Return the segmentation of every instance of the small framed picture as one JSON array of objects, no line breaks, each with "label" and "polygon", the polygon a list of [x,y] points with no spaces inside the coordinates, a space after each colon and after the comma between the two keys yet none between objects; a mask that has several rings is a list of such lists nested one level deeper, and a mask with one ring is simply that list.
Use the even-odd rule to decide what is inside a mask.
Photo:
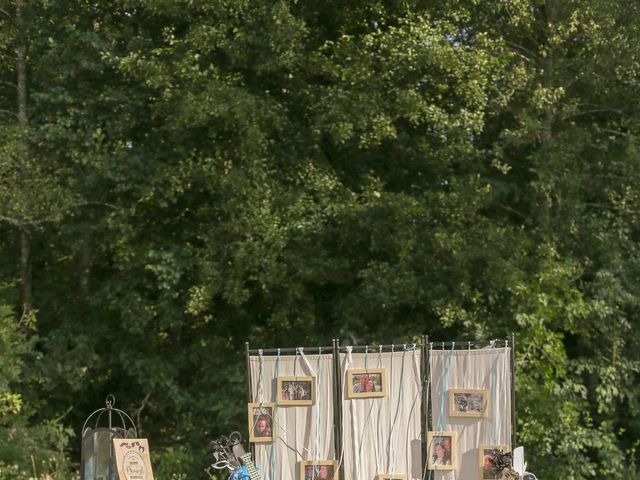
[{"label": "small framed picture", "polygon": [[353,398],[382,397],[386,396],[386,369],[377,368],[375,369],[353,369],[347,370],[347,398]]},{"label": "small framed picture", "polygon": [[376,480],[407,480],[407,475],[401,474],[381,474],[377,475]]},{"label": "small framed picture", "polygon": [[339,480],[339,475],[338,462],[334,460],[327,460],[323,461],[300,461],[300,480]]},{"label": "small framed picture", "polygon": [[428,468],[434,470],[454,470],[456,463],[457,432],[434,432],[432,431],[428,433]]},{"label": "small framed picture", "polygon": [[277,405],[313,405],[315,401],[315,378],[308,376],[285,376],[281,377],[277,377]]},{"label": "small framed picture", "polygon": [[489,394],[488,390],[478,389],[449,389],[449,417],[485,417],[488,415],[489,403]]},{"label": "small framed picture", "polygon": [[275,418],[276,405],[272,403],[248,403],[248,421],[249,441],[257,443],[271,442],[276,439]]},{"label": "small framed picture", "polygon": [[505,453],[509,451],[508,445],[481,445],[479,451],[480,479],[483,480],[490,480],[503,478],[501,473],[492,474],[493,460],[498,453]]}]

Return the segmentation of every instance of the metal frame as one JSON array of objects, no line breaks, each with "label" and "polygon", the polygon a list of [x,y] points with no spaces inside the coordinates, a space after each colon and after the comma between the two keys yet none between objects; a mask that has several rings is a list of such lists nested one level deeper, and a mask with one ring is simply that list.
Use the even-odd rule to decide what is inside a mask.
[{"label": "metal frame", "polygon": [[[515,378],[516,373],[515,358],[516,340],[514,332],[509,339],[504,339],[473,341],[463,341],[429,342],[429,335],[422,335],[419,344],[410,343],[405,344],[369,345],[348,346],[353,351],[366,351],[370,348],[401,351],[409,346],[421,350],[422,390],[421,419],[422,439],[421,437],[423,462],[427,460],[428,455],[426,438],[430,427],[430,411],[432,407],[429,400],[432,387],[430,383],[430,350],[439,348],[470,349],[480,349],[503,343],[505,348],[511,343],[510,365],[511,369],[511,389],[512,449],[516,448],[517,431],[516,427]],[[342,416],[341,401],[343,396],[341,377],[340,354],[347,351],[347,346],[340,346],[340,339],[332,339],[332,347],[321,347],[328,352],[331,351],[333,356],[334,382],[334,457],[339,462],[342,452]],[[246,342],[246,352],[248,395],[248,401],[252,403],[252,389],[250,367],[250,356],[261,354],[275,354],[288,355],[300,353],[299,347],[291,348],[250,349],[249,342]],[[340,478],[344,478],[344,463],[340,462]],[[251,452],[255,459],[255,446],[251,444]]]},{"label": "metal frame", "polygon": [[[105,431],[110,433],[111,439],[118,438],[119,430],[122,431],[123,438],[126,438],[128,430],[133,430],[134,438],[138,435],[136,426],[132,418],[125,412],[114,407],[115,403],[115,395],[109,394],[105,401],[105,407],[96,410],[87,417],[83,425],[81,432],[81,452],[80,475],[81,480],[85,480],[85,449],[84,447],[87,430],[91,430],[91,435],[92,433]],[[100,421],[105,412],[107,413],[108,427],[99,427]],[[113,424],[113,412],[117,414],[121,422],[121,427],[115,427]],[[109,448],[109,455],[112,460],[114,457],[113,445],[110,441]],[[94,428],[87,427],[90,421],[95,416]],[[94,443],[94,458],[96,451],[96,446]],[[127,420],[130,426],[127,428]],[[114,473],[110,471],[110,477]]]}]

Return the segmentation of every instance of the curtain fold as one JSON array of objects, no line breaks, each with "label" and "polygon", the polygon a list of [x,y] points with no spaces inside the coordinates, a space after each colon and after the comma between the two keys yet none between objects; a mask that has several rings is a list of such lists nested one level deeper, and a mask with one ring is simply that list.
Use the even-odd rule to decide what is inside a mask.
[{"label": "curtain fold", "polygon": [[[480,478],[480,445],[505,445],[511,450],[511,389],[510,348],[488,348],[479,350],[430,350],[430,367],[432,414],[432,430],[452,431],[457,433],[457,464],[454,471],[434,471],[434,480],[471,480]],[[472,389],[487,390],[489,401],[488,413],[486,417],[458,417],[449,415],[449,389]]]},{"label": "curtain fold", "polygon": [[[340,355],[340,361],[343,387],[342,404],[343,459],[345,480],[375,480],[378,474],[404,474],[409,479],[421,479],[421,404],[420,351],[412,350],[396,352],[348,353]],[[347,398],[348,381],[347,371],[351,369],[365,369],[384,368],[386,373],[387,391],[385,397],[375,398]]]},{"label": "curtain fold", "polygon": [[263,356],[260,368],[261,358],[258,354],[250,356],[250,373],[252,397],[253,402],[270,402],[277,403],[276,392],[276,376],[309,376],[316,377],[316,402],[310,406],[277,406],[275,415],[274,430],[278,430],[275,442],[255,444],[255,463],[260,468],[263,480],[298,480],[299,464],[300,460],[333,460],[335,451],[333,426],[334,418],[334,381],[333,354],[314,355],[303,354],[299,355]]}]

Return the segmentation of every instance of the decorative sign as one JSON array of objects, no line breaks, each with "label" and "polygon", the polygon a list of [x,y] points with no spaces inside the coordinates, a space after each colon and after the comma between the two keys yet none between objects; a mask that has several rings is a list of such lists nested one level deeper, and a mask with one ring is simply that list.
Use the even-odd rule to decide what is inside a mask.
[{"label": "decorative sign", "polygon": [[120,480],[154,480],[151,465],[147,439],[120,439],[114,438],[113,440],[117,469]]}]

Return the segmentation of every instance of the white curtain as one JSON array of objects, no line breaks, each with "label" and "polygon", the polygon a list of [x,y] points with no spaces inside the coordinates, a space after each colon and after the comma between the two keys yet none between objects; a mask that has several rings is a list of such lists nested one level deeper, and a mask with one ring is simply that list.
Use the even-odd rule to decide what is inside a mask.
[{"label": "white curtain", "polygon": [[264,480],[298,480],[299,464],[300,460],[334,460],[334,379],[333,358],[332,354],[307,354],[303,351],[300,355],[262,356],[250,356],[250,371],[252,395],[252,402],[276,402],[276,376],[309,376],[316,377],[316,400],[313,406],[277,406],[273,430],[277,430],[277,437],[273,443],[265,443],[255,444],[256,457],[255,462],[260,469]]},{"label": "white curtain", "polygon": [[[421,409],[420,352],[413,349],[407,351],[393,352],[348,353],[339,355],[342,375],[342,439],[345,480],[374,480],[378,474],[404,474],[409,479],[420,479],[422,474],[421,467]],[[387,395],[380,398],[347,398],[347,369],[382,368],[386,370],[387,382]]]},{"label": "white curtain", "polygon": [[[510,348],[488,348],[479,350],[430,350],[431,399],[432,403],[432,430],[457,432],[457,463],[454,471],[435,471],[434,480],[471,480],[480,478],[480,445],[505,445],[511,449],[511,391]],[[489,411],[487,417],[450,417],[448,413],[448,389],[487,389],[489,397]]]}]

